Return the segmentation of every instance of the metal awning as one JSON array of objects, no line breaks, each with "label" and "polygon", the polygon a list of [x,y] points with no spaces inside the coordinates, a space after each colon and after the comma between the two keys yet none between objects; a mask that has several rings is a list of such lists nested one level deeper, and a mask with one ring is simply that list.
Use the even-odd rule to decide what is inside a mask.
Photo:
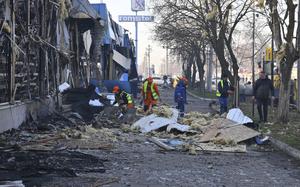
[{"label": "metal awning", "polygon": [[101,19],[101,17],[98,13],[92,6],[89,2],[88,0],[73,0],[72,5],[72,7],[70,13],[70,17],[80,19],[93,19],[97,20]]},{"label": "metal awning", "polygon": [[117,51],[115,50],[113,50],[113,60],[120,65],[126,69],[129,70],[131,66],[131,59],[129,58],[127,58]]}]

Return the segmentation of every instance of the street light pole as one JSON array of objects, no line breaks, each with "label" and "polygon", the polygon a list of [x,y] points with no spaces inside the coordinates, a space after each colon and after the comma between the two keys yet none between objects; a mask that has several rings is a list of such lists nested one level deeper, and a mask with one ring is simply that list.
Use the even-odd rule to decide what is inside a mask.
[{"label": "street light pole", "polygon": [[168,74],[168,46],[166,46],[166,72],[165,70],[167,76]]},{"label": "street light pole", "polygon": [[147,49],[148,59],[149,73],[148,71],[149,75],[150,77],[151,75],[151,67],[150,58],[150,54],[152,50],[152,49],[150,45],[148,45]]}]

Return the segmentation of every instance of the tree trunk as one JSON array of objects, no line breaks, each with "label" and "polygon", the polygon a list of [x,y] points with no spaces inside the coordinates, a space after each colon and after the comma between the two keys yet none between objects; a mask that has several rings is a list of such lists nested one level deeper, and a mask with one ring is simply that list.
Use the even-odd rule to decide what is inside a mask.
[{"label": "tree trunk", "polygon": [[199,74],[200,86],[200,92],[205,92],[205,86],[204,75],[205,73],[204,66],[206,62],[206,59],[205,48],[202,48],[202,55],[203,55],[201,59],[201,53],[199,52],[197,53],[196,58],[197,58],[196,62],[198,69]]},{"label": "tree trunk", "polygon": [[191,66],[192,68],[191,64],[192,66],[193,57],[191,54],[188,58],[187,65],[186,74],[185,75],[188,80],[188,82],[191,82],[191,72],[192,74],[191,70]]},{"label": "tree trunk", "polygon": [[224,42],[224,40],[219,39],[218,42],[215,43],[215,45],[213,45],[214,50],[217,56],[221,67],[222,73],[222,74],[226,74],[228,77],[231,84],[234,85],[234,78],[232,74],[229,70],[229,64],[225,57]]},{"label": "tree trunk", "polygon": [[293,65],[295,61],[297,58],[296,52],[292,45],[294,44],[289,44],[286,50],[286,61],[280,63],[281,83],[279,97],[278,116],[278,121],[284,123],[288,121],[289,110],[290,98],[290,86],[291,76]]},{"label": "tree trunk", "polygon": [[191,82],[192,80],[191,85],[193,87],[195,87],[196,79],[197,70],[195,60],[193,60],[193,67],[192,78]]},{"label": "tree trunk", "polygon": [[[289,86],[282,85],[280,88],[280,95],[278,111],[278,119],[276,119],[280,122],[286,123],[288,120],[289,109],[290,97],[290,86],[288,85]],[[283,84],[283,81],[281,81],[281,84]]]},{"label": "tree trunk", "polygon": [[[238,77],[238,73],[239,69],[238,62],[233,50],[231,44],[232,46],[231,42],[227,41],[226,40],[226,45],[229,52],[232,63],[233,77]],[[230,82],[234,84],[231,85],[235,85],[235,82]]]}]

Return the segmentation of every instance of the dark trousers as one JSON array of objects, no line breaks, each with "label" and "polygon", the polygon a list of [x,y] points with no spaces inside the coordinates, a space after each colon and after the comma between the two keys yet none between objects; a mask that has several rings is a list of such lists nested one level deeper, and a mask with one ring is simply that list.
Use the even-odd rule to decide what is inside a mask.
[{"label": "dark trousers", "polygon": [[182,118],[184,115],[184,111],[185,109],[184,102],[185,101],[181,100],[177,102],[177,107],[175,108],[179,109],[180,115]]},{"label": "dark trousers", "polygon": [[226,97],[221,97],[219,98],[220,110],[220,114],[222,114],[228,111],[228,98]]},{"label": "dark trousers", "polygon": [[257,108],[259,115],[260,121],[264,121],[265,122],[267,121],[268,111],[268,105],[269,99],[268,98],[266,99],[257,98],[256,100],[257,102]]}]

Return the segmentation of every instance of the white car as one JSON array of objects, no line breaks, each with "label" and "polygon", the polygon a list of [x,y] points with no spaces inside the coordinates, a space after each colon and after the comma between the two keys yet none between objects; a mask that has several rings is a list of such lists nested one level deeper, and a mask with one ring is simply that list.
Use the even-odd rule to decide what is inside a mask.
[{"label": "white car", "polygon": [[153,82],[158,85],[163,85],[164,81],[162,77],[153,77]]}]

